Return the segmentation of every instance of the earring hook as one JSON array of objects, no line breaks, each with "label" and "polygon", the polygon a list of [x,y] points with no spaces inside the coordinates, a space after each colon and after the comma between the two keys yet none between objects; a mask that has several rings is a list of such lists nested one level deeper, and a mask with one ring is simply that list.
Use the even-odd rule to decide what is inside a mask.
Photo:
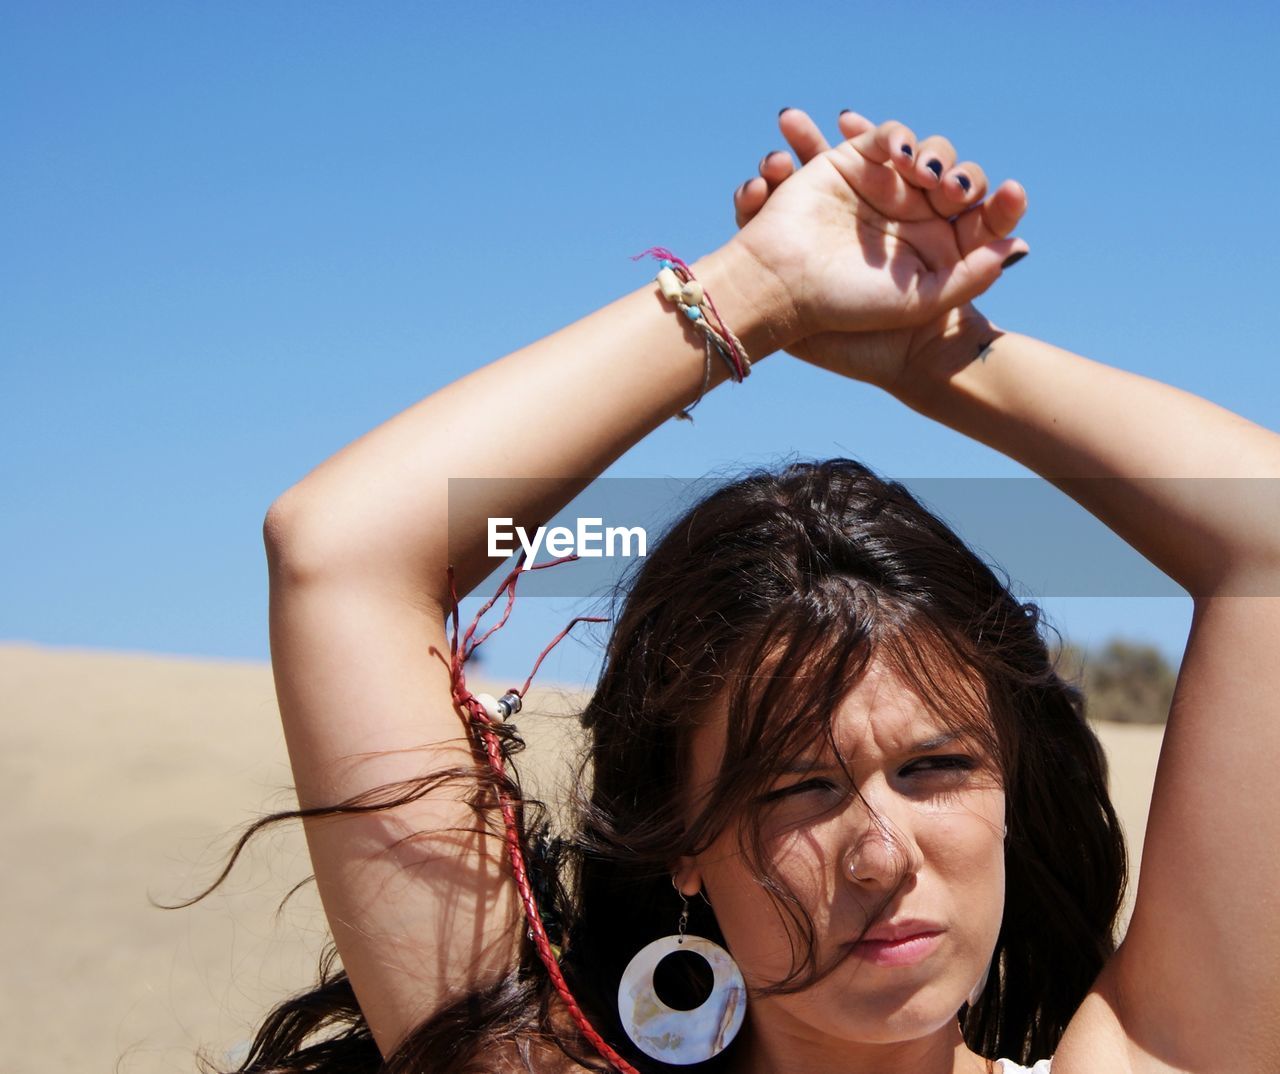
[{"label": "earring hook", "polygon": [[673,887],[680,898],[682,903],[682,908],[678,923],[677,936],[678,936],[677,943],[683,945],[687,932],[689,912],[689,906],[688,899],[680,889],[673,874],[671,878]]}]

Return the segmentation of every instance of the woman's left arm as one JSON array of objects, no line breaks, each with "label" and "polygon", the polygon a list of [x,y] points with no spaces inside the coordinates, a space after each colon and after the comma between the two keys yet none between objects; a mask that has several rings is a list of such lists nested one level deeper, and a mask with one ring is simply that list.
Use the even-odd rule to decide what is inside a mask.
[{"label": "woman's left arm", "polygon": [[1000,331],[969,308],[952,316],[955,326],[909,358],[887,389],[912,408],[1010,456],[1063,489],[1198,600],[1231,595],[1280,596],[1280,436],[1190,392],[1089,359],[1021,334]]},{"label": "woman's left arm", "polygon": [[1280,436],[1192,394],[1014,333],[1000,334],[970,311],[937,349],[908,363],[893,392],[915,409],[1015,458],[1064,490],[1192,594],[1195,612],[1164,739],[1149,816],[1133,918],[1124,941],[1070,1027],[1054,1062],[1054,1074],[1106,1069],[1107,1022],[1122,1033],[1132,1071],[1274,1072],[1280,1069],[1280,810],[1275,777],[1280,750]]},{"label": "woman's left arm", "polygon": [[[1016,459],[1061,488],[1192,594],[1195,612],[1165,735],[1148,823],[1135,908],[1127,935],[1071,1023],[1053,1060],[1054,1074],[1275,1074],[1280,1068],[1280,810],[1273,777],[1280,757],[1280,436],[1194,395],[995,327],[968,305],[932,323],[895,333],[819,332],[788,348],[816,365],[883,387],[913,408]],[[921,143],[905,178],[947,220],[964,176],[985,186],[980,168],[957,159],[950,143],[936,136]],[[1027,204],[1020,186],[1006,182],[991,198],[955,217],[960,252],[1010,232]],[[784,154],[771,154],[733,197],[737,219],[747,239],[789,181],[794,165]],[[803,165],[824,154],[836,161],[846,145],[830,150],[820,130],[806,114],[793,108],[780,116],[780,129]],[[872,124],[851,112],[838,120],[842,135],[858,144]],[[856,184],[889,178],[873,171],[850,178]]]}]

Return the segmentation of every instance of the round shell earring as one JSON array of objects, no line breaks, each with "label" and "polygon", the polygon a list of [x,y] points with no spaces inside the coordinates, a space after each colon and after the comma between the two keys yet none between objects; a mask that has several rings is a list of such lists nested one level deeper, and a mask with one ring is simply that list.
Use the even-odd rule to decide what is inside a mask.
[{"label": "round shell earring", "polygon": [[[737,964],[726,950],[707,938],[686,935],[688,904],[681,892],[684,905],[677,934],[658,939],[641,949],[626,967],[619,986],[618,1005],[621,1023],[630,1040],[646,1055],[671,1065],[687,1065],[706,1061],[728,1046],[742,1026],[746,1005],[746,986]],[[699,1006],[690,1010],[675,1010],[662,1001],[654,990],[654,975],[659,963],[669,955],[684,951],[696,953],[707,961],[714,976],[710,996]]]}]

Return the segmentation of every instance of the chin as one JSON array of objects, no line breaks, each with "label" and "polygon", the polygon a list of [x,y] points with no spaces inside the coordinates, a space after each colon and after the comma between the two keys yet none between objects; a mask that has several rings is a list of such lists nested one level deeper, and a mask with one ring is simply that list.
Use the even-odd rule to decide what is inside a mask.
[{"label": "chin", "polygon": [[[829,990],[820,985],[817,989],[823,994],[804,1004],[805,1016],[816,1024],[830,1027],[832,1032],[856,1041],[888,1044],[927,1037],[953,1023],[965,997],[956,995],[957,985],[952,981],[910,982],[871,989],[866,982],[860,987],[842,987],[834,977],[823,984],[836,987]],[[791,998],[804,1000],[800,995]]]}]

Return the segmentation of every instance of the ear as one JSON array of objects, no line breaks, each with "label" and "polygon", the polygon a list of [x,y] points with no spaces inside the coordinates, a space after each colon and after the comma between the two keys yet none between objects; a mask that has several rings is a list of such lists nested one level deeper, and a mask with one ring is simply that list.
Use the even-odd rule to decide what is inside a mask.
[{"label": "ear", "polygon": [[696,858],[686,856],[679,858],[672,870],[673,883],[677,890],[687,898],[693,898],[702,890],[702,879],[701,870]]}]

